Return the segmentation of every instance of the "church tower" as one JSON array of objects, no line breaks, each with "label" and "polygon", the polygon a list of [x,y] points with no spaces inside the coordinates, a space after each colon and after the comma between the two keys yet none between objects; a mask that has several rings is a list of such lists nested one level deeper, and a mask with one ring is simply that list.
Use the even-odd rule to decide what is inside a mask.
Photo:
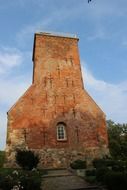
[{"label": "church tower", "polygon": [[6,151],[8,163],[13,166],[15,162],[14,159],[15,152],[17,148],[26,149],[30,149],[38,153],[41,158],[40,163],[43,167],[50,168],[68,167],[73,160],[80,159],[86,159],[89,163],[93,158],[105,156],[108,152],[108,146],[106,126],[105,115],[103,112],[86,91],[83,84],[78,48],[78,37],[71,35],[66,35],[40,32],[35,34],[34,38],[33,57],[33,79],[32,84],[24,94],[19,99],[8,112],[8,130]]}]

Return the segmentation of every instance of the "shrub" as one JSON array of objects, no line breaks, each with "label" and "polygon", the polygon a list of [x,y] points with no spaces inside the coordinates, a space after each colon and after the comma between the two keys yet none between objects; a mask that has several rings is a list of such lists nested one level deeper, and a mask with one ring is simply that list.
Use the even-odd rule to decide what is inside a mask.
[{"label": "shrub", "polygon": [[87,182],[91,184],[95,184],[96,182],[96,176],[86,176],[85,179]]},{"label": "shrub", "polygon": [[86,176],[96,176],[96,169],[87,169],[85,172]]},{"label": "shrub", "polygon": [[94,159],[93,161],[93,165],[95,168],[99,168],[103,167],[103,169],[106,165],[105,159],[101,158],[103,159],[96,158],[98,159]]},{"label": "shrub", "polygon": [[0,189],[5,190],[22,190],[20,189],[27,190],[33,190],[38,189],[36,190],[41,190],[41,182],[42,180],[40,172],[36,171],[36,172],[31,171],[15,170],[13,171],[4,169],[6,170],[6,171],[2,173],[1,171],[0,176]]},{"label": "shrub", "polygon": [[22,187],[23,185],[23,189],[26,190],[36,190],[34,189],[40,190],[41,188],[41,179],[37,177],[33,176],[24,176],[20,178],[21,184]]},{"label": "shrub", "polygon": [[0,151],[0,168],[4,166],[3,165],[5,160],[5,152],[4,151]]},{"label": "shrub", "polygon": [[105,184],[109,190],[126,190],[127,188],[127,175],[125,173],[119,172],[110,171],[106,173],[105,178]]},{"label": "shrub", "polygon": [[35,155],[34,152],[33,152],[29,150],[17,150],[16,156],[16,160],[17,164],[23,168],[24,169],[29,170],[33,170],[31,169],[36,168],[38,163],[39,163],[39,159],[38,155]]},{"label": "shrub", "polygon": [[0,175],[0,189],[5,190],[11,190],[15,184],[13,180],[12,181],[11,176],[4,176]]},{"label": "shrub", "polygon": [[101,158],[103,159],[94,159],[93,161],[93,165],[95,168],[99,168],[103,167],[101,168],[107,167],[111,167],[112,168],[117,165],[117,167],[118,165],[120,169],[122,167],[123,168],[125,164],[125,162],[116,160]]},{"label": "shrub", "polygon": [[96,171],[96,178],[98,182],[104,183],[104,179],[106,174],[109,170],[109,169],[105,167],[100,167],[102,168],[98,168]]},{"label": "shrub", "polygon": [[[96,179],[97,181],[102,183],[102,184],[106,185],[109,190],[127,190],[127,173],[126,175],[127,169],[127,161],[120,160],[104,159],[95,159],[93,162],[93,164],[96,169]],[[89,172],[88,173],[89,175]]]},{"label": "shrub", "polygon": [[73,169],[85,169],[86,167],[86,161],[80,160],[76,160],[70,164],[70,167]]},{"label": "shrub", "polygon": [[105,159],[105,166],[107,167],[111,167],[115,165],[116,163],[116,161],[111,159]]},{"label": "shrub", "polygon": [[127,170],[126,165],[126,163],[127,162],[123,161],[117,160],[119,161],[114,161],[114,164],[112,166],[112,170],[118,172],[123,172]]}]

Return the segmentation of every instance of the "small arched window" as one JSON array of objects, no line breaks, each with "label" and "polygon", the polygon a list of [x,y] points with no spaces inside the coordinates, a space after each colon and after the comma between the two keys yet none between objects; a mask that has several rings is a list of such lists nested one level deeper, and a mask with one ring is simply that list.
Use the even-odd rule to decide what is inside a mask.
[{"label": "small arched window", "polygon": [[63,141],[61,140],[67,140],[66,127],[66,125],[65,124],[61,122],[62,123],[58,123],[57,126],[57,140]]}]

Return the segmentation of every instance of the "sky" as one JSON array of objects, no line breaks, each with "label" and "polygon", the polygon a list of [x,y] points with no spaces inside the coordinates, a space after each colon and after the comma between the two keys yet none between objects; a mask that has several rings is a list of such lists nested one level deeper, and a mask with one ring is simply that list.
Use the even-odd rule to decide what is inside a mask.
[{"label": "sky", "polygon": [[32,81],[32,68],[33,70],[32,56],[34,33],[43,31],[68,33],[75,34],[79,37],[79,45],[80,59],[82,67],[82,72],[84,80],[84,86],[89,93],[106,114],[107,118],[119,123],[127,123],[127,0],[93,0],[89,3],[85,0],[10,0],[0,0],[0,149],[4,149],[6,140],[7,118],[6,112],[26,90]]}]

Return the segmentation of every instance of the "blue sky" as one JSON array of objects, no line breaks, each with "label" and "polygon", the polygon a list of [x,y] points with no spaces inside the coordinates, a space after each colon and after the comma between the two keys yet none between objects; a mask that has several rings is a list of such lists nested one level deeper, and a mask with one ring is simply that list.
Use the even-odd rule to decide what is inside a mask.
[{"label": "blue sky", "polygon": [[5,148],[6,130],[7,124],[6,113],[15,102],[23,93],[31,83],[32,79],[32,53],[34,33],[40,31],[47,31],[62,32],[76,34],[80,38],[79,45],[80,56],[82,67],[82,72],[84,79],[84,83],[85,87],[90,94],[107,115],[107,119],[111,119],[116,122],[127,123],[127,0],[94,0],[88,4],[86,0],[20,0],[0,0],[0,90],[0,149]]}]

